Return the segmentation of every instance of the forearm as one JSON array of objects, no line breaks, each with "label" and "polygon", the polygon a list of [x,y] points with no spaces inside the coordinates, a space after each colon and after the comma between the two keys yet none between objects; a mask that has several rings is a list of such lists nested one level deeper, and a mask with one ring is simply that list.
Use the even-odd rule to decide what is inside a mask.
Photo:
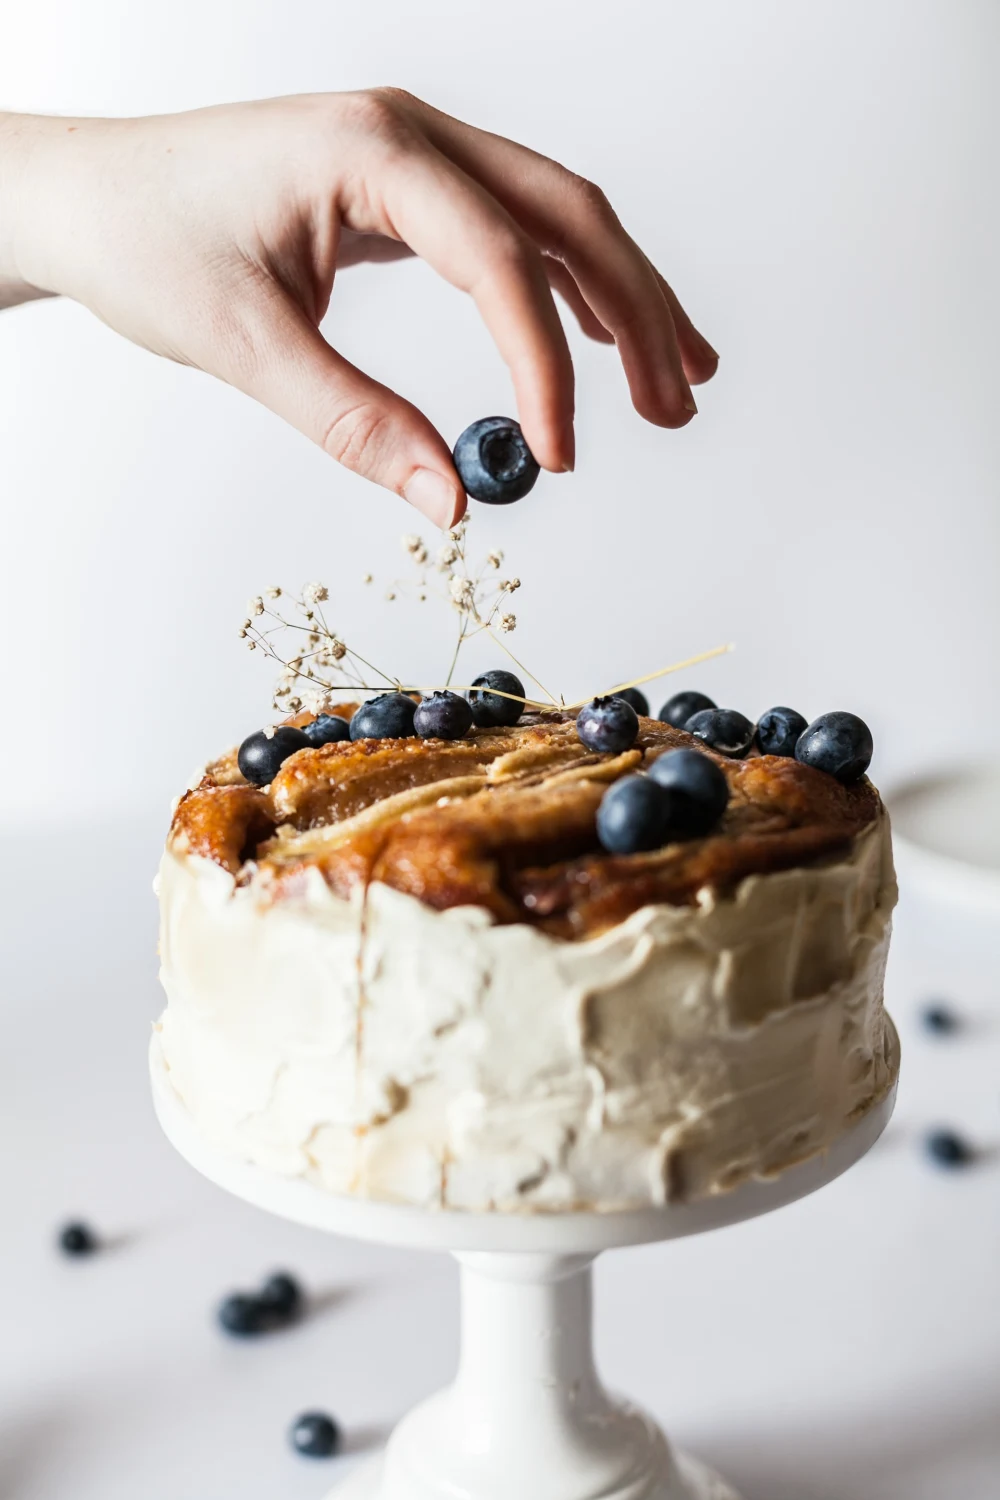
[{"label": "forearm", "polygon": [[37,183],[32,187],[33,174],[40,169],[40,148],[45,144],[55,122],[33,117],[0,112],[0,310],[32,300],[58,295],[55,288],[37,284],[29,278],[23,257],[25,244],[32,238],[31,230],[41,231],[41,223],[33,223],[32,200],[38,190]]}]

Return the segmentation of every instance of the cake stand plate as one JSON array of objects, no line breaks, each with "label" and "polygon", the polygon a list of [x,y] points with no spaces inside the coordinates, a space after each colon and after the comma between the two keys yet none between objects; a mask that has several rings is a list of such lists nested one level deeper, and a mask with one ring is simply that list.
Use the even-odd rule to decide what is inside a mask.
[{"label": "cake stand plate", "polygon": [[[399,1423],[380,1458],[360,1465],[333,1490],[328,1500],[739,1500],[719,1476],[675,1450],[649,1416],[604,1391],[593,1361],[591,1262],[604,1249],[681,1237],[740,1222],[802,1198],[842,1174],[876,1142],[894,1109],[895,1087],[826,1151],[767,1180],[756,1180],[701,1202],[610,1213],[497,1214],[426,1210],[332,1194],[301,1179],[285,1179],[207,1145],[174,1089],[155,1033],[150,1056],[155,1112],[171,1144],[201,1173],[236,1196],[287,1219],[329,1232],[383,1243],[452,1251],[460,1262],[462,1319],[459,1368],[454,1384],[420,1404]],[[898,1071],[898,1040],[889,1023],[894,1079]]]}]

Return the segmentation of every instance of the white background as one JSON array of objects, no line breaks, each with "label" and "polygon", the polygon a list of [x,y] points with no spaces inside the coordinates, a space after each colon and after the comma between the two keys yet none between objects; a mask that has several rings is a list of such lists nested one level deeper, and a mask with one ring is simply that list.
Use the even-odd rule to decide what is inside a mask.
[{"label": "white background", "polygon": [[[128,3],[31,0],[0,18],[0,103],[63,112],[143,112],[288,91],[395,82],[476,123],[526,140],[600,182],[723,357],[694,424],[680,434],[646,429],[631,411],[613,355],[571,334],[579,372],[579,469],[475,525],[523,578],[516,648],[570,696],[732,638],[739,652],[685,680],[752,714],[773,702],[859,710],[876,729],[879,778],[984,750],[1000,732],[996,376],[1000,10],[988,0],[533,3]],[[78,308],[51,302],[0,315],[0,770],[4,793],[0,1151],[4,1187],[0,1493],[4,1500],[261,1500],[322,1494],[329,1474],[285,1455],[283,1427],[301,1406],[330,1405],[360,1448],[449,1372],[454,1349],[453,1276],[443,1260],[327,1243],[227,1200],[174,1159],[150,1119],[143,1068],[147,1027],[158,1006],[149,885],[170,798],[196,761],[257,726],[269,704],[269,673],[234,637],[246,597],[267,583],[327,579],[338,625],[414,679],[437,672],[450,622],[394,612],[359,577],[402,571],[397,537],[415,524],[403,502],[364,486],[244,397],[130,347]],[[607,1372],[760,1500],[986,1500],[997,1491],[997,1199],[994,1161],[956,1179],[926,1172],[918,1133],[943,1118],[989,1148],[998,1140],[996,940],[964,950],[942,928],[934,955],[903,941],[890,986],[908,1054],[898,1120],[873,1158],[812,1202],[714,1238],[610,1256],[600,1271],[599,1347]],[[327,328],[347,354],[424,405],[449,440],[477,415],[510,409],[509,380],[469,305],[417,263],[345,274]],[[261,1347],[227,1346],[209,1321],[215,1297],[286,1260],[329,1300],[304,1328]],[[96,1263],[66,1268],[47,1252],[53,1224],[75,1211],[128,1241]],[[971,1018],[963,1038],[943,1050],[920,1037],[914,1007],[942,984]]]}]

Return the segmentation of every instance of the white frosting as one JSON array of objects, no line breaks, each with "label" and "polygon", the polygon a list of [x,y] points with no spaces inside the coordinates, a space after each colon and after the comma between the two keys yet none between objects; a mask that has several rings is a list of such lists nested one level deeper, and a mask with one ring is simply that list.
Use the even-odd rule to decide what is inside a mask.
[{"label": "white frosting", "polygon": [[839,861],[746,879],[729,898],[703,891],[696,907],[647,907],[601,937],[573,944],[526,925],[498,925],[479,907],[438,912],[381,884],[349,903],[334,896],[313,868],[303,896],[276,902],[204,858],[167,850],[160,871],[162,979],[168,996],[161,1039],[172,1082],[205,1135],[215,1144],[276,1172],[306,1176],[331,1190],[429,1206],[544,1210],[638,1206],[723,1190],[748,1176],[767,1174],[821,1149],[890,1087],[895,1074],[882,1008],[882,981],[896,892],[885,816]]}]

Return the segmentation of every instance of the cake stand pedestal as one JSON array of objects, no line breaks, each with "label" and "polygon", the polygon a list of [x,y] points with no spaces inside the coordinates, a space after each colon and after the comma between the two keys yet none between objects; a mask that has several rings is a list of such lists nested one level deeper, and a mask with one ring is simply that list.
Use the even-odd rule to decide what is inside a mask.
[{"label": "cake stand pedestal", "polygon": [[278,1215],[321,1230],[383,1243],[452,1251],[460,1262],[462,1323],[459,1369],[453,1385],[423,1402],[399,1423],[381,1456],[360,1465],[330,1493],[329,1500],[739,1500],[734,1490],[705,1466],[676,1451],[650,1417],[603,1390],[593,1359],[591,1265],[597,1254],[611,1248],[674,1238],[736,1223],[790,1203],[824,1186],[859,1160],[877,1140],[893,1111],[894,1090],[822,1154],[767,1181],[754,1181],[707,1201],[616,1213],[495,1214],[431,1211],[332,1195],[304,1181],[279,1177],[207,1146],[172,1087],[155,1035],[150,1058],[156,1115],[170,1141],[195,1168],[224,1189]]}]

